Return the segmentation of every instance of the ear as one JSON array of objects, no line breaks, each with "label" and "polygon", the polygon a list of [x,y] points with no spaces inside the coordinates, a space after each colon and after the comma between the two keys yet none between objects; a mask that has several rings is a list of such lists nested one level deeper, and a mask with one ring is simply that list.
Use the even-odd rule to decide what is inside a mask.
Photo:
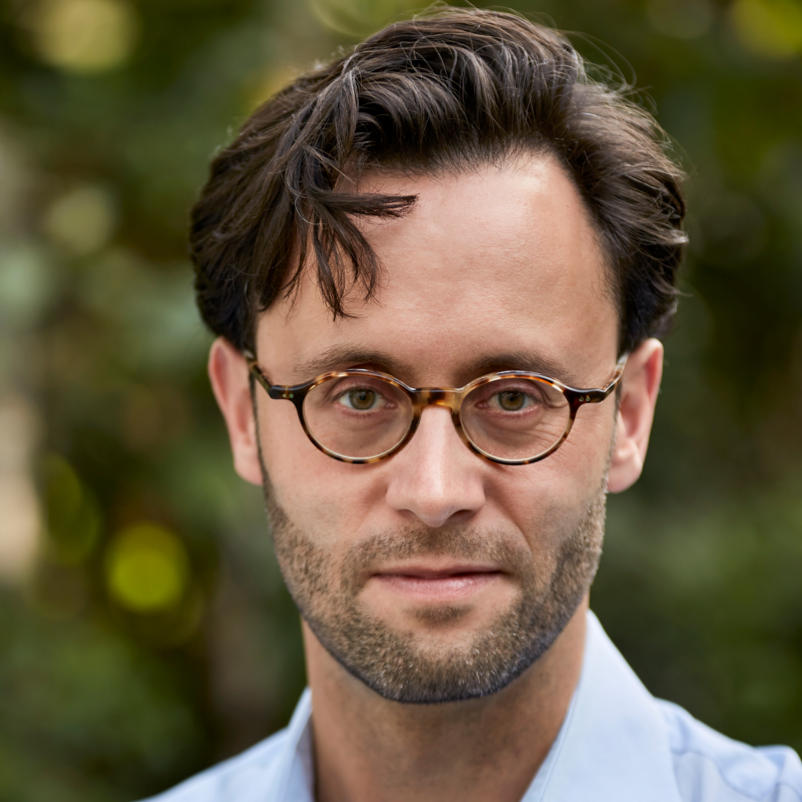
[{"label": "ear", "polygon": [[229,342],[220,336],[212,345],[208,365],[208,370],[214,394],[226,423],[232,449],[235,469],[242,478],[251,483],[258,485],[262,485],[262,477],[258,451],[257,430],[254,414],[247,363],[241,353]]},{"label": "ear", "polygon": [[630,487],[641,475],[654,416],[654,411],[662,375],[663,359],[663,346],[657,339],[648,339],[630,354],[622,379],[620,403],[617,415],[616,436],[608,478],[608,492],[620,492]]}]

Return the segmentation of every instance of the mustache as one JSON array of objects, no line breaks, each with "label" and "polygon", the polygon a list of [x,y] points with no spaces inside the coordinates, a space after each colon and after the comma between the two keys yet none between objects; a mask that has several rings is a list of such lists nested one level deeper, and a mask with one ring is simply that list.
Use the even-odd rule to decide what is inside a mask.
[{"label": "mustache", "polygon": [[497,564],[501,570],[512,570],[531,557],[523,541],[500,529],[487,529],[465,526],[435,529],[422,525],[412,525],[405,527],[382,531],[369,536],[349,549],[344,560],[345,573],[349,576],[369,573],[372,569],[388,563],[402,562],[417,558],[451,558],[455,560]]}]

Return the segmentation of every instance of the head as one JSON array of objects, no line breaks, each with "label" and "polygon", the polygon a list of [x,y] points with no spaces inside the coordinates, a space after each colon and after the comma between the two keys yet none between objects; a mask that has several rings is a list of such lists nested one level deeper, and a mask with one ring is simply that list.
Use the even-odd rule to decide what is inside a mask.
[{"label": "head", "polygon": [[[313,637],[348,671],[387,698],[410,702],[448,701],[487,695],[509,684],[547,651],[586,598],[601,554],[606,492],[623,490],[639,478],[663,364],[659,341],[674,312],[676,272],[685,242],[680,170],[666,157],[656,123],[618,90],[589,80],[577,53],[560,34],[505,13],[452,10],[392,26],[363,42],[351,54],[301,77],[256,111],[233,144],[218,155],[193,217],[191,243],[200,313],[218,337],[209,360],[213,387],[229,428],[236,468],[246,480],[262,485],[278,559],[290,590]],[[444,405],[424,406],[414,435],[388,458],[362,465],[331,459],[307,438],[291,401],[269,398],[250,378],[243,352],[253,352],[271,384],[299,385],[326,371],[360,368],[391,374],[410,387],[461,387],[490,372],[512,370],[545,374],[572,388],[608,387],[620,356],[630,354],[618,393],[578,409],[569,438],[546,459],[523,465],[496,464],[467,449]]]}]

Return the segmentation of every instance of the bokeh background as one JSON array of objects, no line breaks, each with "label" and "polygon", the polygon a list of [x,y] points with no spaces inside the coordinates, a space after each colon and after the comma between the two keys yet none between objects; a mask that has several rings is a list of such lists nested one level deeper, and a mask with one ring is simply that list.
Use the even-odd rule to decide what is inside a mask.
[{"label": "bokeh background", "polygon": [[[416,8],[402,0],[0,0],[0,703],[0,798],[6,802],[112,802],[152,794],[283,727],[305,682],[297,618],[274,564],[258,491],[236,478],[204,371],[209,340],[194,312],[185,242],[187,213],[214,152],[258,104],[299,71]],[[646,472],[635,489],[610,501],[608,540],[592,603],[603,623],[648,687],[733,737],[759,744],[785,742],[802,749],[802,6],[792,0],[522,0],[514,8],[573,32],[579,50],[617,80],[637,81],[644,105],[655,109],[689,175],[691,249],[677,329],[667,342],[667,368]]]}]

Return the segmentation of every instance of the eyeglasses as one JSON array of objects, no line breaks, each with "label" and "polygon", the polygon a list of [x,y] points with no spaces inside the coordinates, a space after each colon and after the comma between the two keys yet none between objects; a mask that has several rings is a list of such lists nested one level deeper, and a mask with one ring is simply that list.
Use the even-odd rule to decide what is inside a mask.
[{"label": "eyeglasses", "polygon": [[250,371],[272,399],[286,399],[294,404],[304,431],[315,446],[333,459],[355,464],[375,463],[394,454],[410,441],[419,425],[423,409],[428,406],[442,406],[451,409],[452,420],[461,439],[476,454],[495,463],[517,465],[536,462],[552,454],[568,437],[578,410],[584,404],[602,402],[611,394],[621,379],[626,362],[626,354],[618,361],[613,378],[606,387],[599,389],[576,389],[540,374],[514,370],[501,371],[485,375],[460,388],[412,388],[388,374],[366,369],[327,372],[303,384],[289,386],[272,384],[252,353],[245,350],[244,355]]}]

